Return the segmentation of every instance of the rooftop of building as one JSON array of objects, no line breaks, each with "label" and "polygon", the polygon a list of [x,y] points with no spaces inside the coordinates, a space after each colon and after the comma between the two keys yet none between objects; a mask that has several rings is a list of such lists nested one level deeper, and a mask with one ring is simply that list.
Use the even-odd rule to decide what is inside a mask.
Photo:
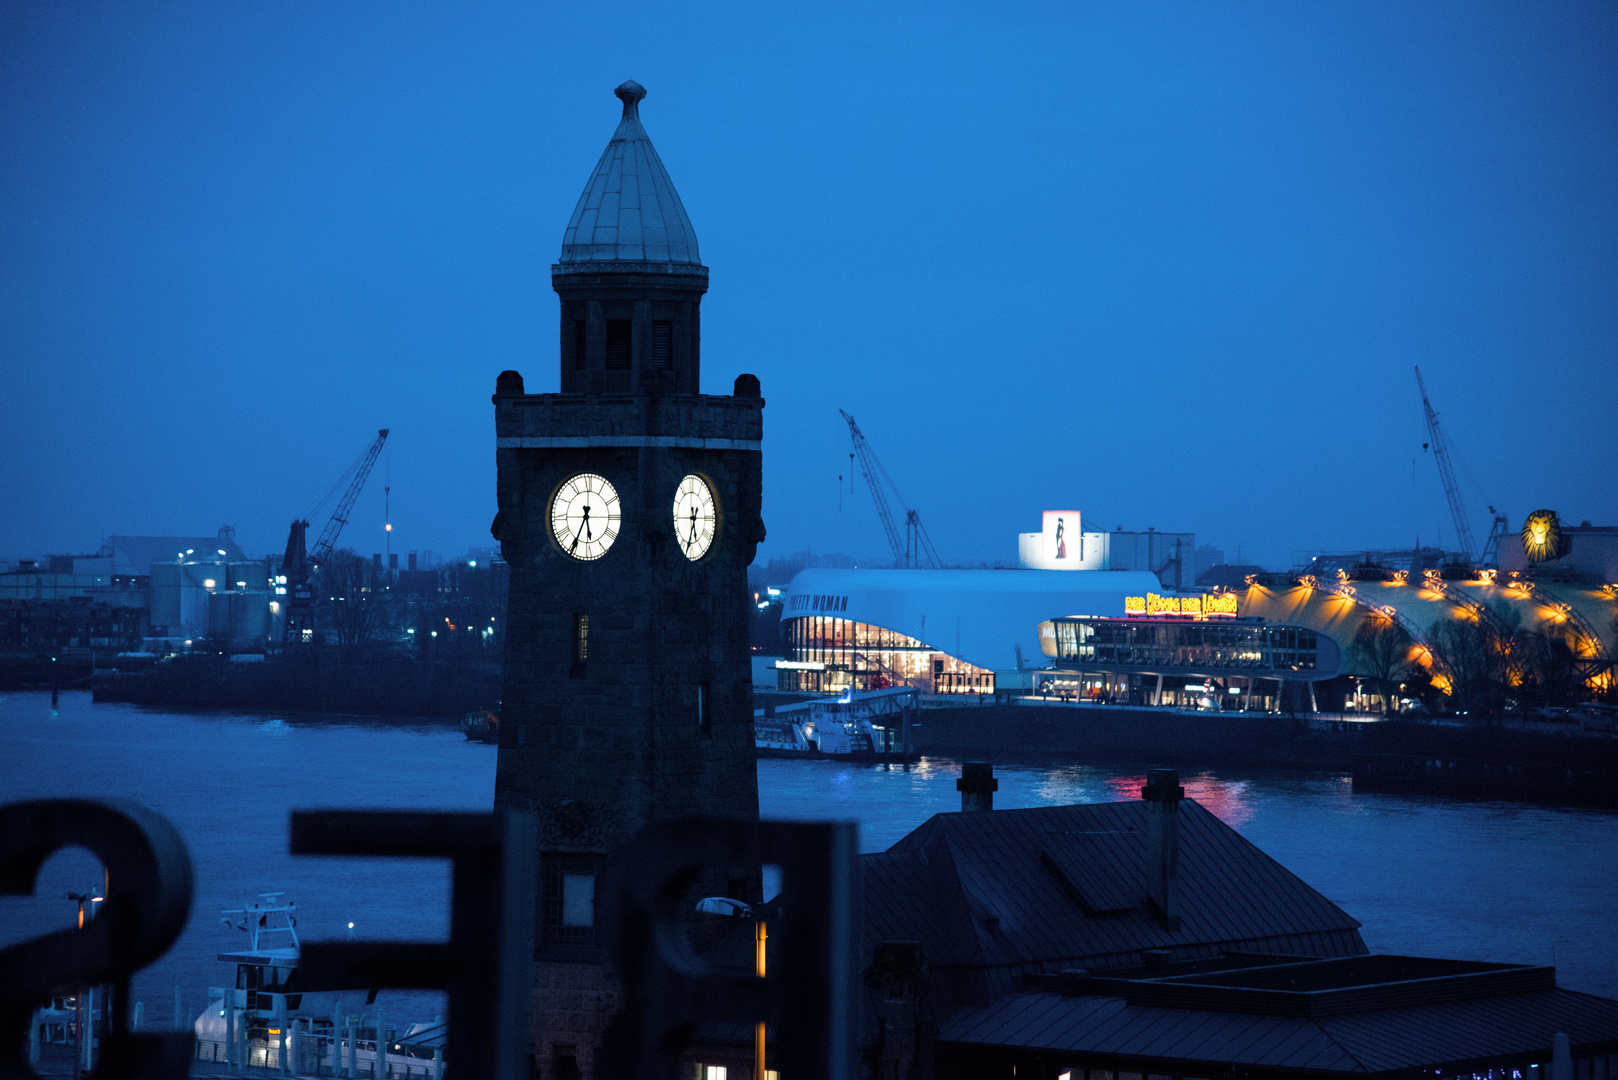
[{"label": "rooftop of building", "polygon": [[622,118],[583,191],[565,231],[558,268],[597,268],[606,263],[644,263],[700,266],[697,237],[682,202],[639,117],[637,108],[647,91],[631,79],[613,91],[623,103]]},{"label": "rooftop of building", "polygon": [[1144,977],[1096,979],[1079,972],[1045,977],[1039,989],[1005,996],[989,1005],[960,1010],[940,1025],[939,1042],[975,1047],[1066,1054],[1086,1060],[1106,1059],[1144,1071],[1207,1074],[1208,1064],[1321,1075],[1452,1075],[1512,1062],[1548,1064],[1555,1032],[1565,1032],[1579,1056],[1607,1053],[1618,1046],[1618,1002],[1556,987],[1552,968],[1384,955],[1330,960],[1230,957],[1187,975],[1174,968]]},{"label": "rooftop of building", "polygon": [[1182,960],[1236,949],[1321,957],[1364,954],[1358,922],[1207,810],[1186,799],[1179,810],[1176,925],[1171,928],[1148,901],[1147,803],[1130,801],[936,815],[884,852],[863,856],[867,948],[883,940],[919,941],[932,968],[1003,968],[1007,974],[1076,965],[1099,971],[1134,966],[1146,950],[1165,950]]}]

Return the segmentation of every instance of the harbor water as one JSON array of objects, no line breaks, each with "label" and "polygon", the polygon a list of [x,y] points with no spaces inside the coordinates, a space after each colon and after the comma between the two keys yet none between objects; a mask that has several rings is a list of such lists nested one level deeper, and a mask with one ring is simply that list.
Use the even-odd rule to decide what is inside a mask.
[{"label": "harbor water", "polygon": [[[173,951],[134,978],[150,1026],[169,1026],[174,987],[181,986],[190,1016],[205,1004],[204,991],[232,977],[216,954],[245,946],[245,934],[221,924],[220,912],[276,890],[297,902],[302,939],[343,938],[351,921],[356,937],[431,940],[447,934],[448,871],[437,861],[292,857],[287,852],[287,814],[294,808],[488,809],[492,802],[496,748],[464,740],[454,721],[416,722],[362,718],[176,714],[91,702],[84,693],[63,694],[54,710],[48,693],[0,695],[0,800],[85,796],[135,800],[169,817],[184,834],[194,860],[196,891],[190,923]],[[1618,935],[1611,930],[1618,862],[1618,812],[1354,793],[1346,774],[1186,772],[1187,793],[1362,922],[1365,942],[1378,951],[1556,965],[1563,987],[1618,997]],[[760,807],[767,818],[856,820],[864,850],[882,850],[935,813],[959,809],[958,760],[927,758],[909,767],[770,759],[759,762]],[[1043,759],[997,760],[997,808],[1136,798],[1144,768]],[[78,907],[63,895],[99,886],[99,868],[86,853],[73,850],[48,861],[32,898],[0,898],[0,947],[73,923]],[[432,994],[383,992],[389,1019],[424,1019],[443,1008]]]}]

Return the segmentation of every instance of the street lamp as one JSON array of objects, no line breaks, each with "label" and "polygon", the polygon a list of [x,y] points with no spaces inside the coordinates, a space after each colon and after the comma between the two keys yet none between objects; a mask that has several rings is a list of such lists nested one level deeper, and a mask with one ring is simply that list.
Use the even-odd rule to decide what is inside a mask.
[{"label": "street lamp", "polygon": [[[86,1046],[93,1045],[93,1039],[86,1040],[86,1024],[93,1024],[93,1016],[85,1008],[85,989],[77,989],[74,1000],[75,1020],[75,1048],[73,1077],[80,1078],[88,1064],[85,1059]],[[67,892],[64,897],[78,903],[77,927],[82,931],[86,922],[86,904],[94,904],[104,901],[104,896],[90,892],[83,893]],[[90,918],[94,917],[93,907]]]},{"label": "street lamp", "polygon": [[[753,921],[755,928],[755,976],[760,979],[766,978],[767,909],[765,905],[753,906],[731,897],[711,896],[698,901],[696,911],[703,914]],[[755,1025],[754,1040],[754,1080],[766,1080],[766,1023],[761,1021]]]},{"label": "street lamp", "polygon": [[[77,926],[82,930],[86,922],[85,905],[102,902],[105,897],[92,893],[81,893],[67,892],[65,898],[78,902],[78,919]],[[90,916],[93,918],[93,908]]]}]

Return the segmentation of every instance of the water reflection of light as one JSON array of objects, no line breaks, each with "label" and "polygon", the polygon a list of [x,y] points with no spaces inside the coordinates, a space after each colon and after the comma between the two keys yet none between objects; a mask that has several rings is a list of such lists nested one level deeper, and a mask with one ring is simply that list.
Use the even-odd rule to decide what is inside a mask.
[{"label": "water reflection of light", "polygon": [[1102,774],[1091,766],[1068,765],[1045,770],[1033,791],[1038,797],[1037,805],[1058,805],[1102,801],[1111,801],[1107,790],[1102,783]]},{"label": "water reflection of light", "polygon": [[[1254,816],[1247,782],[1222,780],[1205,773],[1180,779],[1187,796],[1212,813],[1227,825],[1239,828]],[[1109,777],[1106,784],[1117,800],[1138,800],[1147,780],[1144,775]]]},{"label": "water reflection of light", "polygon": [[1107,778],[1105,782],[1107,788],[1113,793],[1113,801],[1131,801],[1139,799],[1141,790],[1144,786],[1146,781],[1144,776],[1116,776]]}]

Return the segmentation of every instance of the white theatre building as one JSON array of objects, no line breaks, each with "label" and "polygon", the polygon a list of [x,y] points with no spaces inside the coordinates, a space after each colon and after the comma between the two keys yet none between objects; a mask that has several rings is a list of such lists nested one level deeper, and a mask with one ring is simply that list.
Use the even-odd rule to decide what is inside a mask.
[{"label": "white theatre building", "polygon": [[1193,592],[1182,585],[1196,545],[1192,533],[1085,533],[1078,512],[1046,511],[1042,531],[1019,536],[1022,568],[993,570],[805,569],[793,579],[783,600],[782,633],[787,655],[776,663],[778,689],[821,693],[909,686],[934,694],[977,694],[1015,687],[997,685],[997,674],[1016,672],[1016,688],[1125,703],[1208,707],[1210,701],[1268,708],[1280,702],[1283,683],[1296,683],[1302,691],[1339,673],[1342,653],[1332,636],[1318,628],[1240,611],[1238,594]]},{"label": "white theatre building", "polygon": [[975,570],[867,569],[804,569],[793,579],[783,600],[782,631],[788,655],[777,663],[779,689],[819,692],[910,685],[931,693],[986,693],[995,690],[995,672],[1046,665],[1050,644],[1040,640],[1040,625],[1060,616],[1124,616],[1126,599],[1190,584],[1193,534],[1085,532],[1078,511],[1046,511],[1041,532],[1019,535],[1020,569]]}]

